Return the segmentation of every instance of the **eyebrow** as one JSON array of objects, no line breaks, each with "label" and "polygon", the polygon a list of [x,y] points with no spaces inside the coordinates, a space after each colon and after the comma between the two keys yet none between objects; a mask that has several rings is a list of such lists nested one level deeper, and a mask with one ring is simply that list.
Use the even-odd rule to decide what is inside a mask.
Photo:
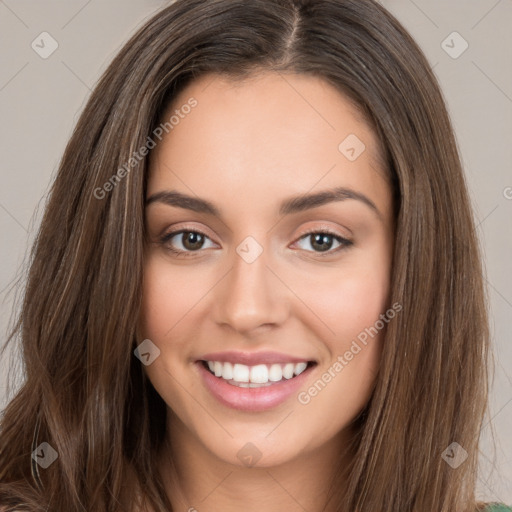
[{"label": "eyebrow", "polygon": [[[335,188],[322,191],[315,193],[296,196],[287,199],[282,202],[279,209],[279,214],[283,216],[301,212],[333,202],[343,201],[349,199],[356,200],[366,205],[382,220],[382,216],[374,202],[365,195],[352,189],[345,187],[337,187]],[[219,209],[214,204],[207,200],[191,196],[175,191],[168,191],[164,190],[151,195],[146,201],[146,206],[155,203],[162,203],[171,206],[179,207],[200,213],[204,213],[221,218],[222,217]]]}]

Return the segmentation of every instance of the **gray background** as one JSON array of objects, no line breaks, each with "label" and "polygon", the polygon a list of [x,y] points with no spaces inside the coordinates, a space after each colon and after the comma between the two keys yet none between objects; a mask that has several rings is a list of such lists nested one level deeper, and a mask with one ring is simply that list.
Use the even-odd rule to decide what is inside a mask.
[{"label": "gray background", "polygon": [[[496,368],[489,415],[482,430],[481,470],[478,482],[478,495],[483,499],[512,503],[512,346],[510,339],[512,308],[512,275],[510,271],[512,248],[512,66],[512,0],[381,0],[382,4],[396,15],[422,47],[440,81],[454,125],[465,168],[485,257]],[[22,275],[28,252],[40,221],[45,197],[72,129],[96,81],[127,38],[164,3],[156,0],[84,0],[80,1],[0,0],[0,139],[1,143],[0,210],[0,302],[0,328],[2,343],[14,308],[13,293],[7,293],[16,276]],[[4,406],[10,394],[7,389],[7,369],[19,366],[19,357],[14,352],[0,360],[0,409]],[[41,46],[39,34],[47,31],[59,44],[53,55],[44,59],[31,47],[33,40]],[[496,451],[489,441],[494,430]],[[45,49],[49,48],[50,40],[45,38]],[[458,56],[465,45],[468,49]]]}]

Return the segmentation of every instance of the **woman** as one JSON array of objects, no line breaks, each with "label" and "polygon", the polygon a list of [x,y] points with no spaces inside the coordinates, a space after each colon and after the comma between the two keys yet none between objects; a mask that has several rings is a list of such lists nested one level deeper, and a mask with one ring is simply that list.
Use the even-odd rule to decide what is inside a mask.
[{"label": "woman", "polygon": [[0,500],[7,510],[62,511],[174,510],[443,511],[500,510],[475,500],[478,437],[487,401],[488,331],[479,251],[465,182],[450,122],[436,81],[423,54],[400,24],[372,0],[178,0],[154,16],[122,49],[95,88],[65,151],[34,249],[25,299],[16,330],[23,345],[27,380],[6,409],[1,425]]}]

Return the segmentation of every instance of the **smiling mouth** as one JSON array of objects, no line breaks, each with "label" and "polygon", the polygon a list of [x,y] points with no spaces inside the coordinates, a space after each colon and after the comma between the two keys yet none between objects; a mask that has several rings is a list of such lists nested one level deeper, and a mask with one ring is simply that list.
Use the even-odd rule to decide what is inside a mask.
[{"label": "smiling mouth", "polygon": [[260,364],[252,366],[241,364],[227,362],[202,360],[201,363],[210,373],[218,378],[223,380],[232,385],[245,388],[257,388],[275,385],[280,382],[294,379],[316,363],[312,361],[295,363],[288,363]]}]

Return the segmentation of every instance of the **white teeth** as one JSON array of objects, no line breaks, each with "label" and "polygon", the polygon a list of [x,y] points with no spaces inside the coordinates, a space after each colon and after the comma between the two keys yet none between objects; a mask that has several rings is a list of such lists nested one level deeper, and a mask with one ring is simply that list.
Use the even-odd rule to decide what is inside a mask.
[{"label": "white teeth", "polygon": [[218,361],[214,362],[214,372],[217,377],[221,377],[223,372],[223,364],[220,362],[216,362]]},{"label": "white teeth", "polygon": [[307,367],[307,363],[303,362],[296,364],[294,369],[294,373],[296,376],[303,372],[306,368]]},{"label": "white teeth", "polygon": [[287,378],[285,379],[290,379],[293,377],[294,373],[294,365],[293,363],[289,363],[285,365],[283,369],[283,377]]},{"label": "white teeth", "polygon": [[270,368],[269,373],[269,380],[273,382],[276,382],[282,380],[282,369],[281,365],[277,364],[273,364]]},{"label": "white teeth", "polygon": [[227,380],[233,379],[233,365],[228,362],[224,362],[223,365],[222,378],[226,379]]},{"label": "white teeth", "polygon": [[232,364],[228,362],[211,361],[207,361],[207,365],[211,372],[229,382],[240,387],[258,387],[267,385],[271,385],[271,383],[278,382],[284,379],[288,380],[299,375],[307,369],[307,362],[265,365],[267,364],[261,364],[253,366],[249,366],[241,364]]},{"label": "white teeth", "polygon": [[269,382],[263,384],[259,384],[250,382],[249,383],[241,382],[237,382],[232,380],[228,383],[237,386],[237,387],[250,388],[264,387],[273,385]]},{"label": "white teeth", "polygon": [[250,382],[260,384],[268,382],[269,372],[267,366],[264,364],[259,364],[261,365],[254,366],[250,368]]},{"label": "white teeth", "polygon": [[237,381],[238,382],[249,382],[250,371],[248,366],[239,364],[234,364],[233,369],[233,380]]}]

